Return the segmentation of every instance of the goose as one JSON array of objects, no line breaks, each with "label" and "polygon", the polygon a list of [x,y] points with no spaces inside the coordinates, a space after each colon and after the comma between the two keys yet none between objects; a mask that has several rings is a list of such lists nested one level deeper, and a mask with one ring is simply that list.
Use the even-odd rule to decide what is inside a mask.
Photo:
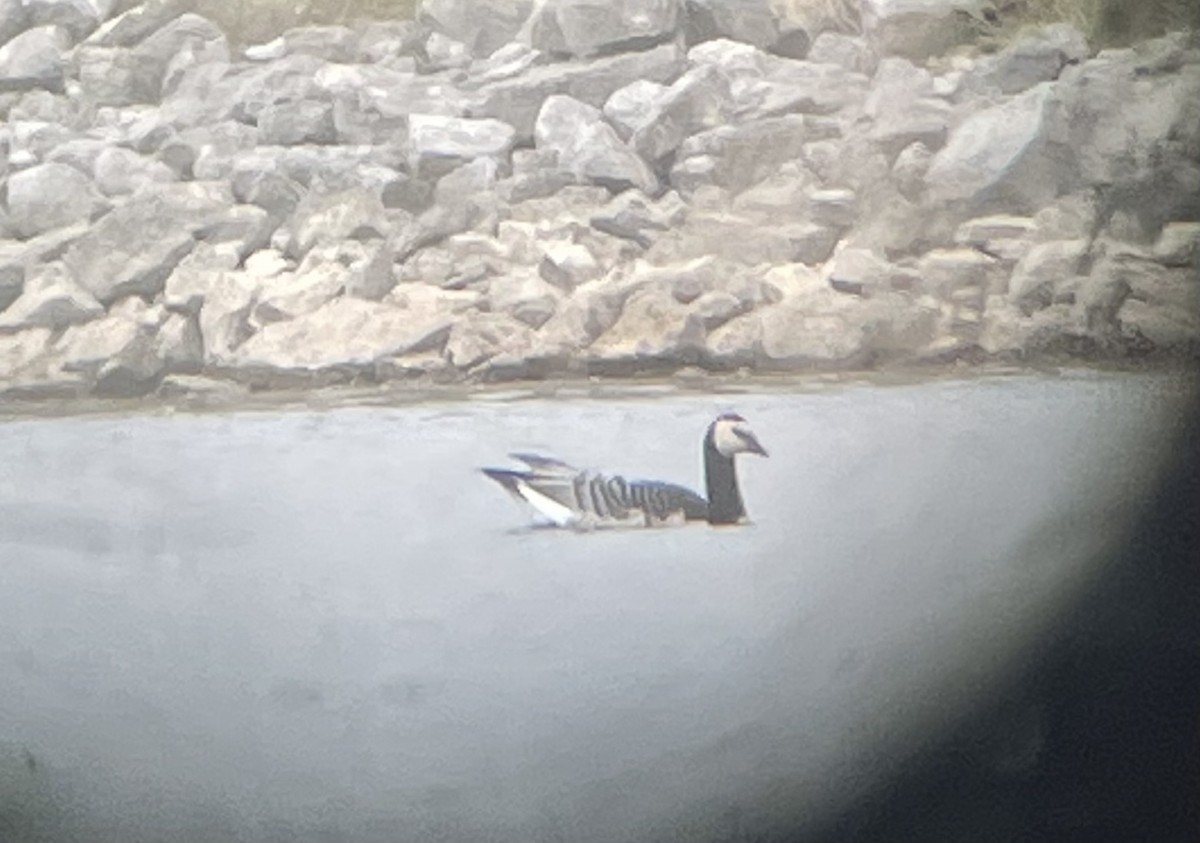
[{"label": "goose", "polygon": [[726,412],[711,422],[702,441],[707,498],[677,484],[646,480],[630,480],[618,475],[604,474],[578,469],[555,458],[529,453],[514,453],[509,456],[525,465],[526,469],[482,468],[482,472],[521,502],[530,506],[554,527],[586,528],[605,526],[663,526],[703,520],[712,525],[730,525],[744,522],[746,514],[737,479],[735,457],[742,453],[768,455],[741,415]]}]

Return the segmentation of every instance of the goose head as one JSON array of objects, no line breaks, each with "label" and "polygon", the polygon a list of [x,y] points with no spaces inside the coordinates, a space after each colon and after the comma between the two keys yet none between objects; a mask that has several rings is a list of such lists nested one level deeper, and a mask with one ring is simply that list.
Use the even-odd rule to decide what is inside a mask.
[{"label": "goose head", "polygon": [[713,446],[721,456],[731,458],[738,454],[744,453],[755,454],[766,457],[768,454],[748,425],[745,419],[736,413],[728,413],[717,416],[710,428],[710,440]]}]

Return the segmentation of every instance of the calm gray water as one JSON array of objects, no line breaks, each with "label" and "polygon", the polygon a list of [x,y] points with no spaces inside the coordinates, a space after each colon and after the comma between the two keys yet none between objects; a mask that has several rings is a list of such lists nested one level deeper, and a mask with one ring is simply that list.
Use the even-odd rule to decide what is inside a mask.
[{"label": "calm gray water", "polygon": [[[1186,389],[1179,377],[1080,374],[714,397],[445,403],[411,408],[8,421],[0,426],[0,796],[35,834],[102,841],[282,841],[726,839],[831,812],[1019,670],[1053,637],[1056,622],[1105,572],[1106,561],[1169,455]],[[751,527],[577,533],[522,529],[528,516],[475,470],[519,449],[540,449],[582,465],[701,486],[699,441],[712,414],[733,408],[745,415],[772,456],[740,463]]]}]

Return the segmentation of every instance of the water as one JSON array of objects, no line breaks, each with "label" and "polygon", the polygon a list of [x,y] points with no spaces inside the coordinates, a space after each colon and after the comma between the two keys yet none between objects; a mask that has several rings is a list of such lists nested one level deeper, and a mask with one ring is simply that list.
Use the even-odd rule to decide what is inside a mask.
[{"label": "water", "polygon": [[[1080,374],[721,396],[655,395],[619,400],[449,402],[419,407],[14,421],[0,425],[0,801],[16,801],[22,834],[104,841],[640,840],[663,835],[703,841],[792,826],[834,812],[958,716],[980,704],[1054,638],[1057,621],[1105,576],[1107,561],[1168,458],[1189,388],[1179,377]],[[528,516],[475,470],[515,450],[547,451],[576,464],[702,487],[699,441],[711,416],[733,408],[747,417],[772,458],[741,460],[741,483],[753,526],[577,533],[523,529]]]}]

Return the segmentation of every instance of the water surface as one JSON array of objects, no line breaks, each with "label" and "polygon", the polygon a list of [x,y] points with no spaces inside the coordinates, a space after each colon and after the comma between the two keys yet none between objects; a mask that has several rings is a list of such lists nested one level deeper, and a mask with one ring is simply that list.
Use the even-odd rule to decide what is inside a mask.
[{"label": "water surface", "polygon": [[[417,407],[19,420],[0,426],[0,719],[0,785],[26,775],[25,755],[37,760],[36,787],[52,795],[34,826],[104,840],[563,840],[725,839],[748,828],[770,832],[834,812],[956,717],[980,704],[1054,638],[1057,623],[1105,576],[1107,561],[1170,454],[1190,385],[1178,376],[1072,374],[795,392],[435,403]],[[528,516],[475,470],[522,449],[548,452],[579,465],[702,487],[699,441],[711,416],[730,409],[745,415],[772,457],[741,461],[742,488],[753,526],[579,533],[523,529]]]}]

